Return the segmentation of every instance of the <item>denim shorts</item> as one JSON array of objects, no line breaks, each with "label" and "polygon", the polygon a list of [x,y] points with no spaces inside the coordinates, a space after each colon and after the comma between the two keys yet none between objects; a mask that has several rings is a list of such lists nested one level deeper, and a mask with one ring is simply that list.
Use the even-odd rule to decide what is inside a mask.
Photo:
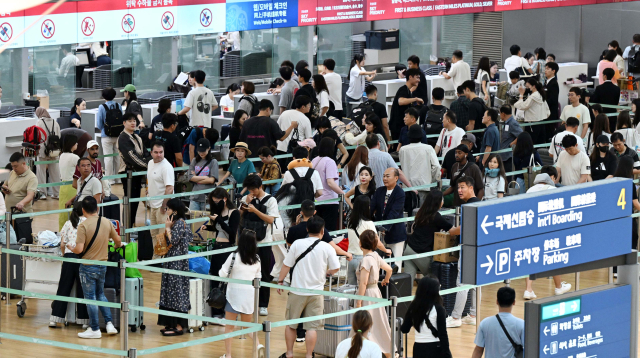
[{"label": "denim shorts", "polygon": [[224,311],[227,312],[234,314],[247,314],[237,311],[231,306],[229,302],[227,302],[225,306]]}]

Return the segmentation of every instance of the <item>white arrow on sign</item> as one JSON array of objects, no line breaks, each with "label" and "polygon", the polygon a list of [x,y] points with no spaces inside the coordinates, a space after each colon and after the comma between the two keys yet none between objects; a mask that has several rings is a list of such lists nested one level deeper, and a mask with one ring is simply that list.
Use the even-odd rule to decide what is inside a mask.
[{"label": "white arrow on sign", "polygon": [[547,333],[550,332],[550,331],[546,325],[543,331],[545,335],[546,337],[547,335]]},{"label": "white arrow on sign", "polygon": [[487,223],[488,215],[485,215],[483,222],[481,223],[481,227],[485,234],[488,234],[486,227],[494,226],[494,222],[491,222]]},{"label": "white arrow on sign", "polygon": [[578,306],[576,301],[574,301],[571,308],[572,308],[573,311],[576,311]]},{"label": "white arrow on sign", "polygon": [[546,355],[547,355],[547,351],[549,351],[549,347],[548,349],[547,345],[545,345],[543,350],[545,354]]},{"label": "white arrow on sign", "polygon": [[487,273],[488,275],[493,265],[493,262],[490,256],[488,255],[486,255],[486,259],[487,258],[489,262],[485,263],[480,265],[481,268],[487,267],[486,275]]}]

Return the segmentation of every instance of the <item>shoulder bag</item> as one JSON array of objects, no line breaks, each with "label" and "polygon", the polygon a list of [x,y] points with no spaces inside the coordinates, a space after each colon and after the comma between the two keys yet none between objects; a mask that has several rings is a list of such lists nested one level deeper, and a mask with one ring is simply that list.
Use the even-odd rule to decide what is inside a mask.
[{"label": "shoulder bag", "polygon": [[156,244],[154,247],[154,254],[160,256],[165,256],[172,247],[172,245],[168,239],[165,232],[162,233],[156,236]]},{"label": "shoulder bag", "polygon": [[[227,301],[226,297],[227,283],[222,281],[218,286],[213,288],[209,293],[206,299],[208,305],[213,308],[219,309],[223,309],[226,305]],[[227,278],[229,278],[233,268],[237,252],[232,253],[232,260],[230,264],[229,273]]]},{"label": "shoulder bag", "polygon": [[501,327],[515,351],[515,357],[518,358],[523,358],[523,353],[524,347],[520,344],[516,344],[511,337],[498,314],[495,315]]}]

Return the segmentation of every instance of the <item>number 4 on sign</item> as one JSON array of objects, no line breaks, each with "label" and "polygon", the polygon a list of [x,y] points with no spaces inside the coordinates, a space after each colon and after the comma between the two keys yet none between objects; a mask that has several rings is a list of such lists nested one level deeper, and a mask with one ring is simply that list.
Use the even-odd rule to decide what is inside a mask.
[{"label": "number 4 on sign", "polygon": [[624,210],[626,205],[625,196],[625,188],[622,188],[617,202],[617,206],[621,206],[622,208],[622,210]]}]

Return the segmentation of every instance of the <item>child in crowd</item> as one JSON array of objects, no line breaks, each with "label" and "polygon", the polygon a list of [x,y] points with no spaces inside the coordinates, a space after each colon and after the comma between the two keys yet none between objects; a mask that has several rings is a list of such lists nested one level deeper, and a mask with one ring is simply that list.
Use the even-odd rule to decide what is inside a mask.
[{"label": "child in crowd", "polygon": [[487,167],[485,167],[484,184],[484,194],[483,201],[492,200],[503,197],[505,192],[506,182],[506,175],[502,159],[499,154],[491,154],[487,161]]}]

